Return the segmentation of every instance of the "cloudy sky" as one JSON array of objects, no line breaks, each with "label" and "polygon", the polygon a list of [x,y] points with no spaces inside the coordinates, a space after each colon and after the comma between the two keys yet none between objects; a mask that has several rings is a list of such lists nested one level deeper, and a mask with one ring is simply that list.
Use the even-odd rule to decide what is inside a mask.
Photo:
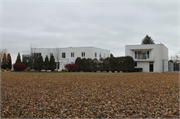
[{"label": "cloudy sky", "polygon": [[178,22],[178,0],[167,0],[155,1],[149,0],[141,1],[133,0],[129,1],[115,0],[108,0],[104,1],[98,0],[73,0],[69,1],[55,0],[52,1],[48,0],[20,0],[16,1],[10,0],[0,0],[1,16],[1,48],[6,49],[12,55],[13,63],[16,59],[18,52],[22,53],[25,50],[30,50],[30,45],[32,44],[37,46],[37,48],[55,48],[56,46],[63,47],[79,47],[92,46],[110,50],[114,56],[125,56],[125,45],[141,44],[142,39],[148,34],[153,39],[156,44],[164,44],[169,50],[169,57],[175,53],[179,48],[180,44],[178,30],[179,25]]}]

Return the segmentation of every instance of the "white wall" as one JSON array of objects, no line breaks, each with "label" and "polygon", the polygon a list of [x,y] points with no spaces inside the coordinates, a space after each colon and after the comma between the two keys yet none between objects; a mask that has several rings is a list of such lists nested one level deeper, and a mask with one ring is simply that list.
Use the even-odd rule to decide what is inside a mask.
[{"label": "white wall", "polygon": [[[104,59],[104,53],[105,55],[105,59],[106,57],[110,56],[110,50],[108,50],[92,47],[71,47],[67,48],[59,48],[59,53],[60,59],[59,57],[60,61],[59,60],[60,64],[60,70],[63,69],[66,64],[73,62],[75,63],[75,61],[77,57],[84,58],[90,58],[92,59],[97,58],[98,60],[100,59],[99,55],[101,52],[101,57],[103,57]],[[56,59],[57,53],[55,52],[56,48],[37,48],[32,50],[36,53],[41,53],[42,56],[45,61],[46,54],[47,55],[48,55],[49,60],[50,58],[50,53],[54,53],[53,54],[55,58],[55,62],[57,62],[57,57]],[[65,52],[66,56],[65,58],[62,58],[62,53]],[[74,52],[74,57],[71,57],[71,52]],[[85,57],[82,57],[82,52],[85,52]],[[97,57],[95,57],[95,52],[97,53]]]},{"label": "white wall", "polygon": [[143,68],[143,72],[149,72],[149,62],[137,62],[137,68]]},{"label": "white wall", "polygon": [[[161,72],[165,71],[164,72],[168,71],[168,48],[162,44],[148,44],[146,45],[126,45],[125,48],[125,55],[128,56],[132,56],[134,60],[134,61],[141,62],[143,63],[141,64],[140,62],[140,64],[142,67],[144,72],[149,71],[149,62],[154,62],[154,72]],[[135,59],[134,52],[139,50],[140,51],[145,50],[149,50],[150,52],[149,57],[151,58],[147,59]],[[145,66],[146,66],[144,62],[148,62],[148,65],[146,68]],[[164,70],[163,68],[164,65]],[[163,61],[164,59],[164,63]],[[147,69],[148,66],[148,69],[148,70]],[[145,70],[143,69],[145,68]]]}]

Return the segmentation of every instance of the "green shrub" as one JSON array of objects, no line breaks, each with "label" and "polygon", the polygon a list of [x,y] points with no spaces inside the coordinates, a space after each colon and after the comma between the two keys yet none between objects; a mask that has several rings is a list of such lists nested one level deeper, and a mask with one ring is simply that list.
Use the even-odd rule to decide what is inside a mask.
[{"label": "green shrub", "polygon": [[24,70],[27,71],[31,71],[31,69],[32,68],[28,67]]}]

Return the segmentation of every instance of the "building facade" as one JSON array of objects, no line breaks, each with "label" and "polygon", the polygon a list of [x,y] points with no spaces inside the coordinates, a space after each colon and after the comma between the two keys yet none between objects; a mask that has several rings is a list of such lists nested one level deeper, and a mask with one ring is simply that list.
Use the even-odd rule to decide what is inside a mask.
[{"label": "building facade", "polygon": [[133,58],[135,62],[135,68],[143,68],[143,72],[167,72],[168,70],[168,49],[165,45],[161,44],[145,44],[143,45],[126,45],[125,48],[125,55],[133,57]]},{"label": "building facade", "polygon": [[62,68],[63,70],[65,65],[71,63],[71,64],[75,63],[75,61],[77,57],[84,58],[89,58],[93,59],[95,58],[99,60],[101,58],[105,58],[110,56],[110,50],[100,49],[102,48],[90,47],[70,47],[66,48],[33,48],[29,51],[23,51],[22,54],[23,54],[22,57],[27,59],[33,54],[37,56],[41,55],[43,58],[44,61],[47,54],[50,60],[50,56],[53,55],[54,55],[55,60],[56,64],[56,69],[61,70]]}]

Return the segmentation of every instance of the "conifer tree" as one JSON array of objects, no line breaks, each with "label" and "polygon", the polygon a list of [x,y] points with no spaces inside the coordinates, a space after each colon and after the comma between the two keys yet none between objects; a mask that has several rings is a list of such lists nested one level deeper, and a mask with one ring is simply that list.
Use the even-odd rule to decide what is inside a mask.
[{"label": "conifer tree", "polygon": [[146,35],[144,39],[143,39],[141,44],[143,45],[146,44],[155,44],[153,39],[147,35]]},{"label": "conifer tree", "polygon": [[36,69],[40,71],[41,71],[41,70],[43,67],[43,59],[41,55],[37,58]]},{"label": "conifer tree", "polygon": [[20,54],[19,52],[16,60],[16,63],[21,63],[21,59]]},{"label": "conifer tree", "polygon": [[23,59],[23,63],[26,64],[26,68],[28,65],[28,63],[26,59],[24,57]]},{"label": "conifer tree", "polygon": [[28,68],[29,66],[32,70],[33,61],[31,57],[30,56],[28,63]]},{"label": "conifer tree", "polygon": [[7,59],[7,64],[8,62],[7,67],[8,68],[11,70],[12,68],[12,63],[11,56],[8,52]]},{"label": "conifer tree", "polygon": [[1,68],[4,69],[8,68],[7,67],[7,64],[6,53],[4,53],[2,60]]},{"label": "conifer tree", "polygon": [[49,60],[47,55],[46,55],[44,63],[44,67],[46,71],[49,70],[49,63],[50,65]]},{"label": "conifer tree", "polygon": [[53,71],[55,70],[55,60],[53,55],[51,55],[50,58],[50,63],[49,67],[50,65],[50,70]]}]

